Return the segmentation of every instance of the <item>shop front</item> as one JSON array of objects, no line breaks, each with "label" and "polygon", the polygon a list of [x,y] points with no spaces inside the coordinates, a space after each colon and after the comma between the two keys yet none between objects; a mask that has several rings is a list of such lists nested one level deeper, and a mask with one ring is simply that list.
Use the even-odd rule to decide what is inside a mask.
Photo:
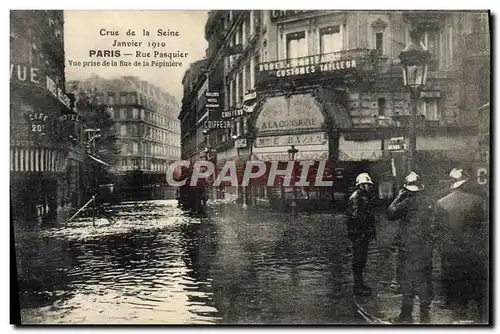
[{"label": "shop front", "polygon": [[[252,145],[252,159],[267,163],[278,162],[280,171],[286,169],[289,161],[294,160],[297,167],[302,160],[317,166],[322,161],[326,166],[329,162],[333,140],[331,140],[330,132],[326,130],[329,126],[329,118],[325,114],[324,106],[320,104],[311,91],[292,95],[277,95],[267,97],[255,119],[255,135]],[[284,209],[295,199],[304,206],[306,201],[319,201],[329,197],[332,202],[331,189],[305,189],[301,187],[289,186],[279,184],[268,187],[266,182],[255,184],[251,192],[255,197],[252,202],[268,201],[274,206],[278,206]],[[294,173],[298,173],[298,169],[294,167]],[[298,174],[293,176],[298,178]]]},{"label": "shop front", "polygon": [[23,64],[11,64],[10,87],[11,92],[10,115],[10,129],[11,133],[10,152],[11,200],[14,221],[21,225],[54,220],[63,197],[61,181],[66,168],[66,159],[69,153],[68,135],[61,121],[61,116],[73,113],[70,107],[70,101],[63,89],[56,84],[56,80],[35,67]]}]

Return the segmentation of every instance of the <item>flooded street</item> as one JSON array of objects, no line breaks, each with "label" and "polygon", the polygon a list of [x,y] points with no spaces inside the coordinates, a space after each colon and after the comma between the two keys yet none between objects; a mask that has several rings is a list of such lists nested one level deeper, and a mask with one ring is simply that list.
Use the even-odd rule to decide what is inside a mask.
[{"label": "flooded street", "polygon": [[[139,324],[294,323],[359,323],[364,321],[355,311],[352,300],[352,278],[349,240],[345,236],[345,223],[331,214],[317,214],[295,218],[262,210],[244,211],[234,206],[215,207],[204,217],[187,215],[178,209],[175,201],[149,201],[123,204],[112,208],[116,223],[112,224],[104,219],[98,219],[94,228],[90,217],[73,222],[64,227],[45,228],[40,231],[16,235],[22,323]],[[387,249],[378,249],[375,244],[370,251],[366,280],[370,283],[370,272],[382,271],[391,280],[391,252]],[[390,240],[394,235],[382,235],[378,238]]]}]

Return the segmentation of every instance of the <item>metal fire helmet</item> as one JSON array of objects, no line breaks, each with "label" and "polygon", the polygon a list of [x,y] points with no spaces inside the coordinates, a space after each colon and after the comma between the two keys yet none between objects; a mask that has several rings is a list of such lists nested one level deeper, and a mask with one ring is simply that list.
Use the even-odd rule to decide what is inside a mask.
[{"label": "metal fire helmet", "polygon": [[361,184],[373,184],[371,177],[366,173],[362,173],[358,175],[356,179],[356,186],[357,186]]},{"label": "metal fire helmet", "polygon": [[452,183],[451,188],[451,189],[455,189],[459,187],[468,181],[469,179],[466,172],[462,169],[455,168],[450,172],[449,176]]},{"label": "metal fire helmet", "polygon": [[409,191],[410,191],[414,192],[423,190],[426,187],[422,184],[420,176],[414,172],[412,172],[405,178],[405,182],[404,187],[405,188]]}]

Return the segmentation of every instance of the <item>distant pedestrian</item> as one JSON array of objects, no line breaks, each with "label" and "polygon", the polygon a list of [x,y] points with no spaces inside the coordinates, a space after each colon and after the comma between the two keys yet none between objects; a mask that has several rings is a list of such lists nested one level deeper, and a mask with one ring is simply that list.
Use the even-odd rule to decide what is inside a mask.
[{"label": "distant pedestrian", "polygon": [[405,184],[389,207],[388,212],[388,218],[391,222],[400,218],[400,241],[398,259],[397,263],[403,295],[403,300],[400,315],[393,320],[397,323],[413,323],[413,301],[416,293],[420,301],[420,322],[425,323],[430,322],[430,306],[432,299],[432,266],[433,238],[434,226],[433,222],[435,209],[433,200],[423,193],[424,187],[418,174],[411,172],[405,179]]},{"label": "distant pedestrian", "polygon": [[[439,237],[439,252],[441,256],[442,264],[443,284],[445,289],[448,305],[458,312],[457,317],[463,320],[485,321],[487,292],[487,261],[488,225],[484,210],[483,198],[471,192],[468,174],[464,169],[456,169],[450,171],[451,189],[450,193],[437,201]],[[475,312],[471,310],[471,306],[478,308]]]},{"label": "distant pedestrian", "polygon": [[353,295],[370,296],[372,293],[372,289],[364,284],[363,277],[363,271],[366,265],[367,261],[369,243],[376,238],[375,222],[375,218],[373,210],[373,183],[370,177],[367,173],[361,173],[356,179],[356,188],[349,199],[347,212],[348,218],[348,234],[352,243],[353,251],[353,261],[352,265],[354,282],[353,291]]},{"label": "distant pedestrian", "polygon": [[96,216],[100,216],[104,218],[113,223],[116,223],[116,221],[110,212],[106,210],[105,202],[109,204],[113,202],[114,190],[114,186],[111,184],[107,185],[103,185],[98,188],[98,190],[94,196],[94,203],[96,214]]}]

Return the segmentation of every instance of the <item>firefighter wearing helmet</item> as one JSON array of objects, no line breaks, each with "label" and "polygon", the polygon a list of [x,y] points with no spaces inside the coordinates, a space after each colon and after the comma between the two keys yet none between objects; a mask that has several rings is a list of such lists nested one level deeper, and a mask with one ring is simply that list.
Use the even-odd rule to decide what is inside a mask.
[{"label": "firefighter wearing helmet", "polygon": [[403,296],[403,301],[400,314],[392,321],[396,323],[413,323],[414,296],[418,295],[420,302],[420,323],[426,323],[430,321],[430,306],[432,299],[432,264],[434,225],[433,220],[435,209],[434,201],[424,193],[425,188],[420,176],[412,171],[405,179],[404,185],[388,209],[388,217],[389,221],[399,220],[399,233],[401,237],[401,245],[398,250],[398,260],[397,264]]},{"label": "firefighter wearing helmet", "polygon": [[454,168],[449,175],[451,185],[449,193],[437,201],[436,224],[438,228],[438,249],[441,256],[443,284],[445,289],[447,305],[457,311],[456,318],[462,320],[470,320],[484,323],[486,314],[487,269],[488,265],[487,245],[488,241],[488,227],[483,199],[478,195],[473,193],[473,188],[466,170],[461,168]]},{"label": "firefighter wearing helmet", "polygon": [[356,179],[356,188],[349,199],[347,212],[348,220],[347,224],[349,237],[352,243],[353,255],[352,267],[354,280],[353,295],[368,296],[372,295],[372,289],[364,284],[363,277],[363,273],[367,260],[369,243],[376,238],[375,222],[375,218],[373,210],[373,195],[374,185],[370,176],[366,173],[360,173]]}]

